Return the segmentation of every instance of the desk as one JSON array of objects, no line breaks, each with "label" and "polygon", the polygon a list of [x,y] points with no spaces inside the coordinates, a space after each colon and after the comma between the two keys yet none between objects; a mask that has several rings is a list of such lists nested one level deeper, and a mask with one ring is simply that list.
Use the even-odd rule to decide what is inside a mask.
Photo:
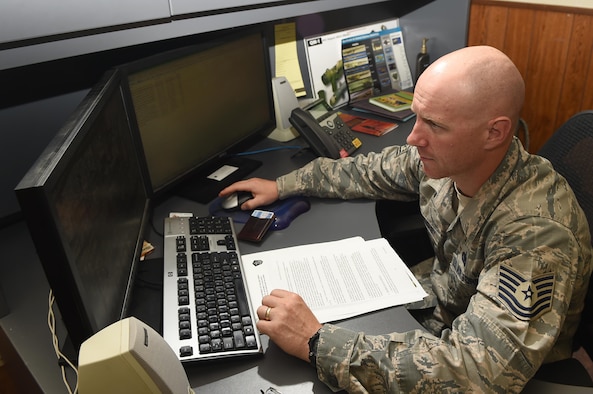
[{"label": "desk", "polygon": [[[47,297],[49,288],[24,222],[0,229],[0,242],[2,253],[2,262],[0,266],[0,284],[11,312],[0,320],[0,326],[43,391],[51,393],[66,393],[54,354],[47,326]],[[192,386],[199,393],[249,393],[258,394],[272,385],[284,394],[297,393],[330,393],[329,389],[317,380],[315,371],[303,361],[288,356],[263,336],[264,355],[255,357],[187,365],[186,370]],[[357,235],[372,239],[380,236],[374,213],[374,202],[363,200],[343,201],[311,199],[312,206],[310,211],[296,219],[288,229],[271,233],[261,245],[239,244],[242,254],[306,243],[335,240]],[[403,307],[396,307],[348,320],[340,324],[348,328],[374,334],[406,330],[419,327]],[[305,153],[292,157],[292,151],[276,151],[257,155],[253,157],[274,164],[261,166],[253,175],[268,178],[274,178],[293,168],[304,164],[313,158],[311,154]],[[158,228],[169,211],[186,211],[201,215],[208,214],[209,207],[173,196],[155,208],[153,221]],[[409,122],[383,137],[359,136],[364,141],[360,152],[379,151],[384,145],[403,143],[413,124]],[[530,383],[525,392],[538,392],[591,393],[590,389],[560,386],[535,381]],[[153,257],[162,256],[162,238],[150,229],[147,237],[156,247]],[[280,145],[272,141],[264,140],[253,149]],[[59,326],[59,337],[64,338],[63,326]]]},{"label": "desk", "polygon": [[[191,384],[198,392],[217,393],[257,393],[271,386],[279,390],[282,394],[297,393],[332,393],[325,385],[317,380],[315,370],[302,361],[287,355],[262,335],[264,355],[251,358],[200,363],[185,366]],[[264,241],[259,245],[240,242],[239,247],[242,254],[316,242],[336,240],[359,235],[366,239],[379,238],[380,234],[375,217],[373,201],[363,200],[343,201],[311,198],[311,210],[300,216],[285,230],[269,232]],[[402,331],[421,327],[402,306],[347,320],[340,324],[349,328],[377,334],[386,332],[386,327],[395,327]],[[303,152],[280,150],[250,156],[265,163],[251,175],[272,180],[292,169],[300,167],[315,157],[308,150]],[[153,220],[157,229],[170,211],[192,212],[197,215],[208,215],[208,206],[173,197],[157,206],[154,211]],[[379,137],[356,134],[364,142],[359,153],[379,150],[387,144],[404,143],[413,123],[407,122],[385,136]],[[263,149],[283,144],[265,139],[253,149]],[[156,236],[153,241],[157,251],[153,257],[160,257],[162,237]],[[298,140],[284,144],[288,145],[305,144]]]}]

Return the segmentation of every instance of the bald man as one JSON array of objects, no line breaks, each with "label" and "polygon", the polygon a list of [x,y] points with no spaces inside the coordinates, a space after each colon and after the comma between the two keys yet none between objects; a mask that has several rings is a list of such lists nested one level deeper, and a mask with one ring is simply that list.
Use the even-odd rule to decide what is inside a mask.
[{"label": "bald man", "polygon": [[220,193],[224,195],[237,190],[249,190],[255,197],[242,207],[246,210],[294,195],[342,198],[418,200],[436,256],[412,268],[429,295],[422,303],[423,312],[417,314],[426,330],[381,335],[365,335],[330,324],[320,324],[299,295],[278,288],[263,298],[257,328],[288,353],[315,365],[319,379],[334,390],[344,389],[350,392],[519,392],[542,364],[571,357],[572,339],[578,324],[591,271],[591,239],[586,219],[566,181],[541,157],[527,153],[514,135],[524,98],[524,80],[509,58],[494,48],[479,45],[455,51],[436,60],[419,78],[411,107],[418,117],[405,146],[391,146],[381,152],[336,160],[321,158],[276,180],[252,179],[236,183]]}]

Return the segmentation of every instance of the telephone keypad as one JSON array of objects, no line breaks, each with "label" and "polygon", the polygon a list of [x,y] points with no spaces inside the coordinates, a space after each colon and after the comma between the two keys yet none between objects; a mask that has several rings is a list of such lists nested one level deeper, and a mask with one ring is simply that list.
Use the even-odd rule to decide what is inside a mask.
[{"label": "telephone keypad", "polygon": [[340,149],[346,154],[342,154],[342,157],[351,155],[354,151],[360,147],[362,143],[358,138],[354,136],[351,130],[340,117],[338,112],[331,112],[318,120],[324,131],[334,139],[340,147]]}]

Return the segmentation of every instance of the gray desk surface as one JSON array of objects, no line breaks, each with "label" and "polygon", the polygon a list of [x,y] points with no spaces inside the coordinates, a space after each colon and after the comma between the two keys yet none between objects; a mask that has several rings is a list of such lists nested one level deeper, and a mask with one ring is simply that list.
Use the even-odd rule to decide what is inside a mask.
[{"label": "gray desk surface", "polygon": [[[0,230],[0,242],[3,259],[0,265],[0,284],[11,312],[0,320],[0,325],[42,389],[50,393],[65,393],[47,326],[47,297],[49,288],[25,225],[21,222]],[[330,393],[329,389],[317,380],[314,370],[306,363],[286,355],[272,343],[268,343],[267,337],[263,337],[265,353],[259,357],[186,365],[186,370],[192,386],[199,393],[259,393],[271,386],[283,393]],[[312,199],[311,210],[298,218],[285,230],[271,233],[260,246],[241,243],[240,248],[243,254],[307,243],[332,240],[359,235],[367,239],[372,239],[380,236],[375,218],[373,202],[361,200],[346,201]],[[420,327],[403,308],[399,307],[373,313],[339,323],[345,327],[373,334],[412,329]],[[294,152],[283,150],[260,154],[253,157],[269,164],[261,167],[252,175],[272,179],[311,160],[313,156],[309,153],[293,156]],[[209,213],[207,207],[181,198],[173,197],[156,207],[153,221],[158,229],[164,217],[171,211],[185,211],[200,215]],[[389,144],[403,143],[413,124],[413,120],[382,137],[360,135],[364,145],[359,152],[377,151]],[[592,390],[532,381],[524,392],[530,393],[555,392],[574,393],[593,392]],[[157,250],[153,256],[158,257],[162,246],[162,239],[151,231],[148,237],[155,245]],[[258,148],[279,145],[267,140],[259,144]],[[63,326],[59,325],[61,329],[60,338],[64,338]],[[290,145],[303,142],[294,141],[285,144]]]},{"label": "gray desk surface", "polygon": [[[271,386],[283,393],[331,393],[326,386],[317,380],[314,369],[302,361],[286,355],[263,335],[264,352],[263,356],[251,359],[233,360],[187,365],[186,369],[191,384],[198,392],[217,393],[257,393]],[[365,200],[346,201],[322,199],[311,199],[311,210],[295,219],[286,230],[269,232],[266,238],[260,245],[241,242],[239,246],[242,254],[303,244],[341,239],[353,236],[363,236],[366,240],[380,237],[374,211],[374,202]],[[396,327],[400,331],[421,328],[403,307],[376,312],[339,323],[354,330],[377,334],[385,332],[387,327]],[[278,150],[250,156],[265,163],[250,176],[274,179],[292,169],[300,167],[315,157],[308,151],[298,152],[294,150]],[[179,198],[172,198],[155,208],[154,222],[158,229],[163,218],[173,211],[191,212],[196,215],[208,215],[208,207]],[[384,145],[404,142],[412,124],[407,122],[391,133],[379,138],[371,136],[357,134],[363,141],[363,146],[358,153],[381,149]],[[259,149],[280,145],[272,141],[266,140],[253,149]],[[304,145],[303,141],[298,140],[284,144],[292,146],[297,144]],[[163,249],[160,247],[161,237],[155,237],[158,251]],[[243,225],[237,224],[237,231]]]}]

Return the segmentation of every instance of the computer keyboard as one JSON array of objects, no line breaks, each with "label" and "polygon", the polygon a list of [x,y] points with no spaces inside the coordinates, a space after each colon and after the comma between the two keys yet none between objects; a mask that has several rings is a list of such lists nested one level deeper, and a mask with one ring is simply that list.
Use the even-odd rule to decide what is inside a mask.
[{"label": "computer keyboard", "polygon": [[243,278],[243,271],[232,219],[228,217],[174,217],[165,219],[164,232],[164,276],[163,299],[163,337],[178,355],[181,361],[191,361],[261,353],[261,343],[255,324],[255,309],[251,307]]}]

